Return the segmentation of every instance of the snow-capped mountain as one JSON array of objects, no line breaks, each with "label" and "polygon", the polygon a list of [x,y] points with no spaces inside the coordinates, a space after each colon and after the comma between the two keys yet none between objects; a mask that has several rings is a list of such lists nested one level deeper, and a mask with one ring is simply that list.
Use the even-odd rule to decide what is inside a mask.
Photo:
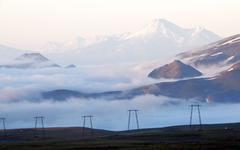
[{"label": "snow-capped mountain", "polygon": [[6,64],[0,65],[1,68],[13,68],[24,69],[41,68],[57,67],[61,67],[60,66],[52,62],[48,59],[39,53],[24,53],[24,54],[16,58],[12,61]]},{"label": "snow-capped mountain", "polygon": [[[211,41],[215,41],[220,39],[220,37],[214,33],[207,30],[201,27],[191,28],[192,29],[183,28],[163,19],[156,19],[139,31],[130,35],[125,38],[130,39],[132,38],[135,39],[143,38],[141,39],[156,38],[168,39],[170,40],[174,43],[179,44],[179,47],[193,48],[199,45],[205,44]],[[196,42],[200,42],[201,43],[196,43]]]},{"label": "snow-capped mountain", "polygon": [[219,40],[220,38],[219,36],[203,28],[198,27],[196,28],[188,29],[180,27],[166,20],[162,19],[156,19],[146,26],[138,31],[134,33],[130,33],[117,35],[105,36],[99,36],[93,39],[89,39],[79,38],[73,41],[70,41],[63,44],[57,43],[51,43],[41,50],[45,53],[50,52],[56,52],[53,57],[57,57],[59,51],[66,53],[72,52],[72,58],[71,60],[75,63],[79,63],[91,64],[123,62],[137,62],[145,60],[160,59],[167,58],[183,51],[197,47]]}]

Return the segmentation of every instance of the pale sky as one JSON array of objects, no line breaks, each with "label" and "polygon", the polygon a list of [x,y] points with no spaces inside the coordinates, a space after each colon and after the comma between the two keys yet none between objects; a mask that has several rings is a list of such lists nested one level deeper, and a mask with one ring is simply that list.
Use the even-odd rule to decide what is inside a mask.
[{"label": "pale sky", "polygon": [[70,40],[78,36],[89,37],[96,35],[114,34],[137,31],[152,20],[158,18],[163,18],[183,27],[189,28],[198,26],[202,26],[224,37],[240,33],[240,0],[0,0],[0,44],[3,44],[24,49],[37,49],[49,41],[57,41],[61,42]]}]

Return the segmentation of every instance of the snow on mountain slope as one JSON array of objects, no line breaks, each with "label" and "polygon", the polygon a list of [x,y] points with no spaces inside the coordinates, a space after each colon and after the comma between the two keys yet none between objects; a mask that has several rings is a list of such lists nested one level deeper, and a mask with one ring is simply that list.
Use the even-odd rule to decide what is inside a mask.
[{"label": "snow on mountain slope", "polygon": [[182,28],[166,20],[161,19],[158,19],[154,20],[149,24],[139,31],[135,33],[131,34],[127,37],[127,39],[134,38],[147,38],[153,36],[158,36],[166,38],[173,39],[177,41],[179,41],[179,39],[186,37],[186,34]]},{"label": "snow on mountain slope", "polygon": [[200,70],[205,74],[212,75],[216,74],[239,62],[240,62],[240,34],[236,34],[238,35],[231,36],[218,41],[204,46],[191,51],[187,51],[183,53],[181,53],[177,55],[177,59],[179,59],[183,61],[188,64],[192,65]]},{"label": "snow on mountain slope", "polygon": [[221,40],[202,47],[197,49],[197,50],[192,51],[188,51],[180,54],[177,56],[179,57],[183,60],[187,61],[192,64],[196,66],[203,66],[220,65],[224,66],[227,65],[231,65],[240,61],[240,34],[236,34],[238,35],[231,36]]},{"label": "snow on mountain slope", "polygon": [[[209,43],[213,42],[220,39],[218,35],[199,27],[191,29],[186,29],[178,26],[166,20],[162,19],[155,19],[149,24],[140,30],[134,33],[130,33],[117,35],[105,36],[99,36],[93,39],[83,39],[71,41],[63,44],[51,44],[42,49],[43,54],[49,55],[51,59],[51,57],[58,59],[56,55],[60,55],[57,52],[61,51],[67,54],[66,56],[70,56],[72,61],[75,61],[70,63],[91,64],[100,64],[126,62],[136,62],[155,59],[164,59],[172,56],[185,50],[194,48]],[[56,52],[50,56],[47,49],[51,49],[51,52]],[[74,44],[66,44],[68,43],[76,43]],[[72,56],[68,53],[72,53]]]}]

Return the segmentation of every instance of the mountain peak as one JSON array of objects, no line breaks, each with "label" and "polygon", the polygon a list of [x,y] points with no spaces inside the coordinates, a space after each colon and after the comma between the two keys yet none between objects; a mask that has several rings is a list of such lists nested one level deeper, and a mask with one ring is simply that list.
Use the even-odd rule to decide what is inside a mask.
[{"label": "mountain peak", "polygon": [[165,19],[159,18],[158,19],[154,19],[150,24],[158,26],[163,25],[175,25],[175,24]]},{"label": "mountain peak", "polygon": [[37,53],[26,53],[16,58],[11,62],[7,64],[1,65],[0,64],[0,68],[10,68],[25,69],[42,68],[56,67],[60,67],[60,66],[52,62],[47,58],[42,55],[43,54]]},{"label": "mountain peak", "polygon": [[173,23],[167,20],[163,19],[155,19],[145,27],[147,28],[147,29],[154,32],[160,32],[165,33],[171,31],[177,31],[181,29],[180,27]]},{"label": "mountain peak", "polygon": [[172,79],[177,79],[190,77],[194,77],[202,75],[203,74],[191,66],[187,65],[182,62],[178,60],[174,60],[174,61],[170,63],[155,69],[147,76],[149,77],[157,79],[163,78]]},{"label": "mountain peak", "polygon": [[186,37],[185,31],[186,30],[169,21],[164,19],[154,19],[153,21],[148,24],[143,28],[137,32],[128,36],[128,40],[130,38],[160,38],[158,37],[162,38],[171,39],[174,41],[179,41],[184,37]]},{"label": "mountain peak", "polygon": [[50,60],[48,59],[39,53],[26,53],[16,58],[15,59],[15,60],[20,61],[32,61],[32,60],[40,62],[45,62]]},{"label": "mountain peak", "polygon": [[171,64],[183,65],[184,63],[179,60],[174,60]]}]

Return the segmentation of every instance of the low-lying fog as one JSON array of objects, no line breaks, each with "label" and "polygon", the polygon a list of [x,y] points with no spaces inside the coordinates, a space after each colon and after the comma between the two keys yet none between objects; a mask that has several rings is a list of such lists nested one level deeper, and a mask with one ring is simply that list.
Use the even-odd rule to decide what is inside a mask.
[{"label": "low-lying fog", "polygon": [[[39,103],[32,103],[27,101],[14,103],[1,103],[1,116],[7,117],[7,128],[21,128],[34,127],[34,116],[46,116],[45,124],[47,127],[66,126],[82,126],[83,122],[82,117],[84,115],[94,115],[93,124],[95,128],[98,128],[112,130],[127,130],[127,120],[128,118],[127,109],[139,109],[139,122],[141,128],[145,128],[160,127],[174,125],[188,124],[190,113],[189,103],[163,97],[143,96],[130,100],[122,100],[108,101],[100,99],[93,100],[73,99],[63,102],[52,102],[48,101]],[[234,122],[240,121],[239,116],[240,112],[239,108],[240,104],[221,104],[215,105],[203,104],[201,108],[202,119],[203,123],[211,123]],[[194,111],[194,123],[198,122],[197,110]],[[134,115],[132,115],[132,128],[136,127]]]},{"label": "low-lying fog", "polygon": [[[139,120],[141,128],[159,127],[172,125],[189,124],[190,111],[189,104],[192,104],[183,100],[173,99],[165,97],[157,97],[149,95],[138,97],[131,100],[119,100],[107,101],[103,99],[69,99],[63,102],[54,102],[47,100],[38,102],[30,100],[41,91],[45,91],[57,89],[68,89],[77,90],[85,92],[99,92],[103,91],[128,89],[142,85],[158,82],[157,80],[152,80],[147,78],[148,69],[140,66],[134,66],[126,67],[125,65],[116,67],[112,66],[84,67],[80,67],[76,69],[34,69],[30,70],[12,69],[0,69],[0,117],[5,117],[7,128],[26,128],[34,126],[34,116],[46,116],[45,124],[47,127],[62,126],[82,126],[83,122],[82,115],[94,115],[93,124],[95,128],[114,130],[125,130],[127,127],[127,109],[139,109]],[[201,104],[204,106],[201,109],[203,123],[237,122],[239,117],[240,112],[239,108],[240,104]],[[194,122],[197,122],[197,111],[195,111]],[[131,122],[135,123],[134,116]],[[135,124],[132,124],[132,128],[136,127]]]}]

